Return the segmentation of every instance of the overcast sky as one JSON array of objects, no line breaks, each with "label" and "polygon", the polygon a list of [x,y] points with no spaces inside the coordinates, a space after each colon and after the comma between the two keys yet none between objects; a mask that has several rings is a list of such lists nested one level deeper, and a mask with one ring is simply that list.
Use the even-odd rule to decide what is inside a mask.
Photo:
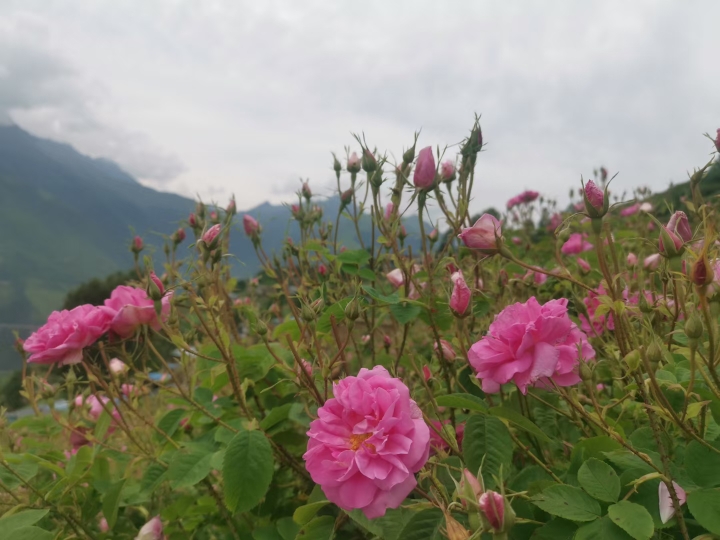
[{"label": "overcast sky", "polygon": [[495,1],[237,1],[123,0],[101,1],[1,0],[0,5],[0,121],[11,120],[35,134],[70,143],[86,154],[111,158],[150,187],[222,202],[234,192],[240,209],[288,199],[302,177],[309,177],[316,192],[329,195],[334,182],[330,153],[353,143],[350,133],[363,131],[369,143],[399,155],[422,127],[420,146],[456,143],[466,136],[475,112],[480,113],[487,147],[478,163],[474,209],[501,204],[525,187],[565,199],[569,188],[602,163],[617,176],[618,190],[646,184],[659,191],[706,162],[713,145],[701,135],[720,128],[720,3],[716,1]]}]

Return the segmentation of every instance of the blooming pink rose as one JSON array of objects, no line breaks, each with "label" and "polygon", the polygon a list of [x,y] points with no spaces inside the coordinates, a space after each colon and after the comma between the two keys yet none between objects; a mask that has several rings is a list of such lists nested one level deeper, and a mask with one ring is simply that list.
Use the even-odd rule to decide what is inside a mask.
[{"label": "blooming pink rose", "polygon": [[468,248],[479,250],[482,254],[493,255],[499,252],[500,247],[499,243],[499,239],[502,235],[502,230],[500,222],[491,214],[483,214],[476,222],[473,226],[462,230],[458,236]]},{"label": "blooming pink rose", "polygon": [[[661,481],[658,488],[660,520],[663,524],[668,522],[674,515],[675,511],[670,493],[665,482]],[[674,488],[680,505],[681,507],[686,501],[686,492],[675,482],[671,482]]]},{"label": "blooming pink rose", "polygon": [[428,146],[419,151],[413,177],[413,182],[416,188],[423,189],[428,189],[432,188],[435,182],[436,170],[436,166],[431,146]]},{"label": "blooming pink rose", "polygon": [[562,253],[567,255],[572,254],[578,254],[593,249],[594,245],[584,239],[588,236],[585,234],[577,233],[573,233],[563,245],[561,249]]},{"label": "blooming pink rose", "polygon": [[525,204],[530,203],[536,200],[539,196],[539,192],[534,191],[530,190],[526,190],[520,194],[510,199],[507,204],[507,209],[510,209],[517,205],[525,203]]},{"label": "blooming pink rose", "polygon": [[493,491],[486,491],[480,496],[478,501],[480,510],[484,515],[493,530],[498,531],[503,530],[504,518],[504,500],[502,495]]},{"label": "blooming pink rose", "polygon": [[304,456],[306,467],[315,483],[319,484],[328,499],[346,511],[358,508],[370,519],[383,516],[388,508],[398,508],[417,484],[414,474],[423,467],[429,456],[430,430],[423,420],[422,413],[410,396],[407,386],[400,380],[392,377],[384,367],[376,366],[371,370],[362,368],[357,376],[346,377],[333,385],[333,397],[317,410],[318,418],[310,423],[308,449]]},{"label": "blooming pink rose", "polygon": [[46,324],[41,327],[26,339],[22,348],[31,355],[27,362],[46,364],[57,363],[61,365],[76,364],[82,360],[82,350],[96,342],[109,328],[111,318],[103,309],[88,304],[77,307],[71,310],[55,311],[49,316]]},{"label": "blooming pink rose", "polygon": [[[447,340],[441,339],[440,342],[440,351],[444,360],[449,361],[453,361],[457,356],[451,345]],[[434,344],[434,349],[437,354],[438,351],[438,345],[436,341]]]},{"label": "blooming pink rose", "polygon": [[631,252],[630,252],[627,257],[627,265],[631,267],[633,267],[637,265],[638,261],[637,255]]},{"label": "blooming pink rose", "polygon": [[456,172],[455,164],[450,160],[446,160],[441,164],[440,171],[440,175],[442,180],[446,182],[454,179]]},{"label": "blooming pink rose", "polygon": [[583,259],[578,257],[576,261],[581,270],[586,273],[590,272],[591,268],[590,264],[585,260]]},{"label": "blooming pink rose", "polygon": [[602,212],[604,208],[604,192],[595,184],[593,180],[589,180],[584,189],[584,194],[586,202],[590,205],[595,212]]},{"label": "blooming pink rose", "polygon": [[213,247],[216,240],[221,231],[221,224],[216,224],[211,227],[203,233],[201,240],[202,239],[208,247]]},{"label": "blooming pink rose", "polygon": [[[147,325],[156,330],[160,329],[161,325],[156,312],[153,300],[149,298],[146,291],[133,287],[121,285],[112,291],[110,298],[104,301],[104,305],[101,309],[112,316],[110,328],[119,338],[126,338],[132,336],[138,326]],[[161,318],[166,320],[170,312],[170,300],[173,292],[169,292],[161,299]]]},{"label": "blooming pink rose", "polygon": [[633,215],[638,212],[640,208],[640,203],[636,203],[620,211],[620,215],[623,217],[627,217]]},{"label": "blooming pink rose", "polygon": [[464,279],[462,273],[459,271],[452,274],[451,279],[453,283],[453,288],[449,303],[450,308],[456,315],[461,316],[465,315],[470,304],[471,296],[471,292]]},{"label": "blooming pink rose", "polygon": [[159,516],[155,516],[142,527],[134,540],[163,540],[163,527]]},{"label": "blooming pink rose", "polygon": [[[441,422],[436,420],[430,420],[435,429],[430,428],[430,450],[433,455],[441,451],[447,451],[450,447],[443,437],[437,432],[442,432],[444,425],[451,424],[449,419]],[[455,430],[458,447],[462,448],[462,441],[464,436],[465,424],[464,422],[456,424],[456,430]]]},{"label": "blooming pink rose", "polygon": [[488,334],[472,346],[468,354],[470,363],[477,373],[477,378],[482,381],[482,390],[488,393],[498,393],[501,385],[512,380],[524,395],[529,386],[542,385],[551,380],[559,386],[572,386],[581,380],[576,370],[581,358],[586,360],[594,358],[595,352],[588,342],[587,337],[570,319],[567,313],[567,299],[552,300],[541,306],[533,296],[525,304],[516,303],[505,308],[490,325]]},{"label": "blooming pink rose", "polygon": [[247,236],[251,237],[255,235],[259,232],[260,228],[258,221],[251,216],[246,213],[243,217],[243,224],[244,230]]}]

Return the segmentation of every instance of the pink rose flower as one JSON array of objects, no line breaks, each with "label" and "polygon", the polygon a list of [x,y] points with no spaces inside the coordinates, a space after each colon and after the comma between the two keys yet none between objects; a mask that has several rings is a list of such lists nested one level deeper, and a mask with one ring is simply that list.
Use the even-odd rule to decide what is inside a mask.
[{"label": "pink rose flower", "polygon": [[578,257],[576,261],[578,265],[584,273],[586,273],[590,272],[591,268],[590,264],[585,260],[583,259]]},{"label": "pink rose flower", "polygon": [[573,254],[578,254],[593,249],[594,245],[584,239],[588,236],[585,234],[577,233],[573,233],[563,245],[561,249],[561,252],[566,255]]},{"label": "pink rose flower", "polygon": [[391,284],[392,285],[397,288],[404,284],[404,276],[402,271],[400,268],[396,268],[385,275],[386,277]]},{"label": "pink rose flower", "polygon": [[383,516],[388,508],[398,508],[417,484],[414,474],[425,465],[429,455],[430,431],[404,383],[396,378],[392,378],[384,367],[376,366],[371,370],[362,368],[357,376],[346,377],[333,385],[333,397],[318,409],[318,418],[310,423],[308,449],[303,456],[313,481],[320,485],[328,499],[346,511],[359,508],[370,519]]},{"label": "pink rose flower", "polygon": [[518,205],[523,203],[527,204],[532,202],[536,200],[539,196],[539,192],[534,191],[530,190],[526,190],[520,194],[510,199],[507,203],[507,208],[508,210]]},{"label": "pink rose flower", "polygon": [[493,530],[500,531],[503,529],[504,519],[504,500],[502,495],[493,491],[485,491],[479,498],[479,507]]},{"label": "pink rose flower", "polygon": [[465,315],[470,304],[471,296],[471,292],[464,279],[462,273],[459,271],[452,274],[451,279],[453,283],[453,288],[450,299],[449,304],[450,309],[458,316],[462,316]]},{"label": "pink rose flower", "polygon": [[354,152],[347,158],[347,168],[348,172],[358,172],[360,169],[361,160],[356,152]]},{"label": "pink rose flower", "polygon": [[586,203],[586,211],[587,209],[587,204],[591,205],[593,213],[601,213],[604,209],[604,192],[595,184],[593,180],[589,180],[584,189],[584,195]]},{"label": "pink rose flower", "polygon": [[540,272],[536,272],[528,270],[526,274],[523,276],[523,280],[527,279],[532,277],[533,283],[538,286],[542,285],[547,281],[548,277],[546,274]]},{"label": "pink rose flower", "polygon": [[633,215],[638,212],[640,208],[640,203],[636,203],[620,211],[620,215],[623,217],[627,217]]},{"label": "pink rose flower", "polygon": [[595,352],[588,342],[587,337],[570,319],[567,313],[567,299],[552,300],[541,306],[535,297],[531,297],[525,304],[517,303],[507,307],[498,315],[490,326],[488,334],[472,346],[468,354],[469,361],[482,383],[482,389],[487,393],[498,393],[501,385],[512,380],[524,395],[529,386],[545,385],[549,380],[560,386],[571,386],[581,381],[576,369],[581,358],[587,360],[594,358]]},{"label": "pink rose flower", "polygon": [[247,236],[251,237],[257,234],[260,230],[260,226],[257,220],[251,216],[246,213],[243,217],[243,227],[245,232]]},{"label": "pink rose flower", "polygon": [[135,540],[163,540],[163,527],[159,516],[155,516],[144,525],[140,530]]},{"label": "pink rose flower", "polygon": [[631,252],[627,255],[627,264],[628,266],[633,267],[637,265],[638,261],[637,255]]},{"label": "pink rose flower", "polygon": [[221,224],[216,224],[211,227],[206,231],[204,233],[201,238],[205,243],[209,247],[214,247],[217,238],[221,231]]},{"label": "pink rose flower", "polygon": [[423,365],[422,370],[424,380],[427,382],[432,378],[432,373],[430,369],[427,365]]},{"label": "pink rose flower", "polygon": [[[670,493],[665,482],[661,481],[658,488],[660,520],[663,524],[667,523],[674,515],[675,511]],[[675,482],[671,482],[675,490],[680,506],[686,503],[686,492]]]},{"label": "pink rose flower", "polygon": [[114,358],[109,361],[109,369],[111,373],[116,374],[122,374],[128,371],[128,366],[124,362],[117,358]]},{"label": "pink rose flower", "polygon": [[502,235],[502,230],[500,222],[491,214],[483,214],[472,227],[463,229],[458,236],[468,248],[479,250],[482,254],[493,255],[499,252],[500,248],[499,241]]},{"label": "pink rose flower", "polygon": [[55,311],[49,316],[46,324],[41,327],[24,341],[23,349],[30,354],[28,362],[33,363],[66,365],[80,363],[83,349],[95,343],[110,327],[110,316],[101,308],[87,304],[76,307],[71,310]]},{"label": "pink rose flower", "polygon": [[563,220],[561,213],[554,213],[551,217],[547,226],[547,231],[553,232],[562,224]]},{"label": "pink rose flower", "polygon": [[102,517],[99,522],[99,528],[100,532],[105,533],[109,531],[109,526],[107,521],[106,518]]},{"label": "pink rose flower", "polygon": [[[126,338],[131,336],[140,325],[147,325],[156,330],[160,330],[161,324],[156,312],[153,300],[148,297],[147,292],[141,289],[122,285],[112,291],[110,298],[105,301],[102,310],[112,317],[110,325],[111,331],[121,338]],[[161,318],[166,320],[170,312],[170,300],[172,291],[163,297],[161,301]]]},{"label": "pink rose flower", "polygon": [[432,150],[432,147],[428,146],[419,151],[413,177],[413,182],[416,188],[421,189],[428,189],[432,188],[435,182],[436,170],[436,166]]}]

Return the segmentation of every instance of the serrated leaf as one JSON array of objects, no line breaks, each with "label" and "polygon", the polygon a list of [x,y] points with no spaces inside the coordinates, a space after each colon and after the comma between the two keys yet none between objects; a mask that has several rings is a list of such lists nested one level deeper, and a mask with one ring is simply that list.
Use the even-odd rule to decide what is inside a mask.
[{"label": "serrated leaf", "polygon": [[532,500],[534,504],[543,510],[553,515],[573,521],[591,521],[597,519],[601,514],[601,509],[599,503],[579,488],[567,485],[554,485],[544,490]]},{"label": "serrated leaf", "polygon": [[288,403],[273,408],[264,419],[260,422],[260,426],[265,432],[280,422],[288,418],[288,415],[294,403]]},{"label": "serrated leaf", "polygon": [[636,540],[648,540],[654,535],[654,526],[652,518],[648,511],[643,506],[624,500],[612,505],[608,509],[608,515],[612,522],[621,528]]},{"label": "serrated leaf", "polygon": [[535,424],[523,415],[508,407],[504,406],[497,406],[488,410],[488,413],[496,417],[507,420],[516,426],[534,435],[539,439],[544,442],[550,443],[551,441],[547,435]]},{"label": "serrated leaf", "polygon": [[314,519],[301,528],[296,537],[296,540],[329,540],[332,538],[334,531],[335,518],[331,516],[322,516]]},{"label": "serrated leaf", "polygon": [[[693,439],[687,446],[685,452],[685,463],[688,476],[698,485],[704,487],[714,487],[720,485],[720,454],[702,445]],[[720,449],[720,443],[715,442],[710,444],[717,449]]]},{"label": "serrated leaf", "polygon": [[509,474],[512,461],[513,447],[512,440],[505,424],[496,417],[475,414],[470,416],[466,423],[462,446],[465,463],[472,473],[477,473],[482,463],[482,474],[486,488],[491,489],[495,487],[496,483],[493,477],[499,475],[501,467],[506,478]]},{"label": "serrated leaf", "polygon": [[720,489],[703,489],[689,493],[687,497],[687,503],[691,513],[701,526],[714,534],[720,535]]},{"label": "serrated leaf", "polygon": [[117,519],[121,493],[126,480],[123,479],[111,486],[103,498],[102,505],[103,514],[111,530],[114,526]]},{"label": "serrated leaf", "polygon": [[159,485],[161,481],[165,479],[164,475],[168,469],[157,463],[152,463],[147,467],[140,483],[140,487],[141,491],[152,492]]},{"label": "serrated leaf", "polygon": [[608,502],[617,502],[621,488],[620,478],[612,467],[602,461],[595,458],[591,458],[583,463],[577,474],[578,481],[581,487],[591,496],[601,501]]},{"label": "serrated leaf", "polygon": [[390,305],[390,312],[399,324],[409,324],[417,318],[423,309],[419,306],[408,302],[399,303]]},{"label": "serrated leaf", "polygon": [[398,538],[405,540],[443,540],[444,536],[441,531],[444,526],[444,517],[442,511],[436,508],[421,510],[411,518],[402,530]]},{"label": "serrated leaf", "polygon": [[177,489],[193,486],[205,478],[211,472],[211,460],[215,451],[209,451],[198,448],[191,450],[183,449],[175,453],[170,461],[166,476],[169,481],[172,488]]},{"label": "serrated leaf", "polygon": [[[183,409],[173,409],[165,414],[157,424],[158,429],[159,429],[168,435],[168,437],[172,437],[177,430],[182,419],[187,413],[187,411]],[[157,439],[165,440],[162,436],[158,434],[156,434]]]},{"label": "serrated leaf", "polygon": [[32,526],[48,514],[49,510],[30,509],[9,515],[6,514],[0,517],[0,530],[5,535],[19,528]]},{"label": "serrated leaf", "polygon": [[16,529],[13,533],[12,540],[53,540],[54,534],[38,527],[30,526]]},{"label": "serrated leaf", "polygon": [[370,253],[363,249],[358,249],[356,250],[347,250],[337,255],[337,260],[343,263],[356,265],[360,266],[367,263],[370,259]]},{"label": "serrated leaf", "polygon": [[362,289],[372,298],[377,301],[389,304],[397,304],[400,300],[398,293],[393,293],[390,295],[384,295],[380,293],[373,288],[367,285],[362,285]]},{"label": "serrated leaf", "polygon": [[227,447],[223,467],[223,474],[226,505],[230,510],[241,512],[246,511],[254,507],[261,501],[268,489],[273,475],[274,466],[272,449],[264,434],[258,431],[241,431],[233,438]]},{"label": "serrated leaf", "polygon": [[[16,462],[12,462],[8,459],[7,467],[9,467],[24,480],[28,481],[34,477],[38,471],[38,464],[25,461],[21,461],[19,457]],[[0,466],[0,481],[2,481],[4,485],[11,489],[14,489],[23,484],[22,481],[4,467]],[[65,476],[65,471],[59,467],[55,466],[61,472],[61,476]],[[33,459],[33,456],[27,455],[32,459]]]},{"label": "serrated leaf", "polygon": [[573,540],[632,540],[632,537],[628,535],[625,531],[613,523],[609,517],[605,516],[590,523],[582,526],[578,530]]},{"label": "serrated leaf", "polygon": [[436,401],[439,406],[451,407],[453,408],[466,409],[479,412],[486,412],[489,408],[482,399],[474,395],[465,393],[457,393],[437,397]]},{"label": "serrated leaf", "polygon": [[312,520],[320,509],[329,503],[328,499],[311,503],[298,507],[293,514],[293,520],[300,525],[304,525]]},{"label": "serrated leaf", "polygon": [[348,512],[349,517],[363,528],[375,536],[384,540],[400,540],[400,534],[407,523],[415,514],[415,512],[403,507],[393,509],[388,509],[383,517],[371,519],[367,518],[362,511],[358,509]]}]

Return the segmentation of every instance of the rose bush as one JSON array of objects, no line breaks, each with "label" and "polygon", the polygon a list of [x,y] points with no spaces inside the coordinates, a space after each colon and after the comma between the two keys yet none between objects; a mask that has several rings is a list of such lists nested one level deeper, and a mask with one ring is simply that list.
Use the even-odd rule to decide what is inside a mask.
[{"label": "rose bush", "polygon": [[[482,188],[483,135],[477,121],[452,157],[431,142],[416,155],[417,136],[403,153],[381,153],[358,138],[359,147],[333,162],[340,205],[331,217],[305,180],[287,214],[294,232],[278,253],[265,252],[262,215],[238,215],[234,198],[226,207],[199,203],[182,227],[167,235],[163,259],[152,259],[142,237],[129,242],[137,279],[115,289],[103,303],[53,313],[44,326],[16,345],[23,356],[23,393],[34,413],[17,419],[2,410],[0,443],[0,538],[339,540],[366,539],[628,539],[711,538],[720,534],[720,351],[716,199],[704,199],[702,186],[720,170],[718,159],[693,174],[683,206],[663,214],[668,205],[639,188],[628,202],[609,190],[605,168],[575,190],[565,211],[538,191],[526,190],[508,201],[503,215],[491,209],[473,217],[468,204]],[[245,282],[233,277],[230,237],[244,231],[254,247],[263,272]],[[426,223],[428,214],[441,217],[437,230]]]}]

